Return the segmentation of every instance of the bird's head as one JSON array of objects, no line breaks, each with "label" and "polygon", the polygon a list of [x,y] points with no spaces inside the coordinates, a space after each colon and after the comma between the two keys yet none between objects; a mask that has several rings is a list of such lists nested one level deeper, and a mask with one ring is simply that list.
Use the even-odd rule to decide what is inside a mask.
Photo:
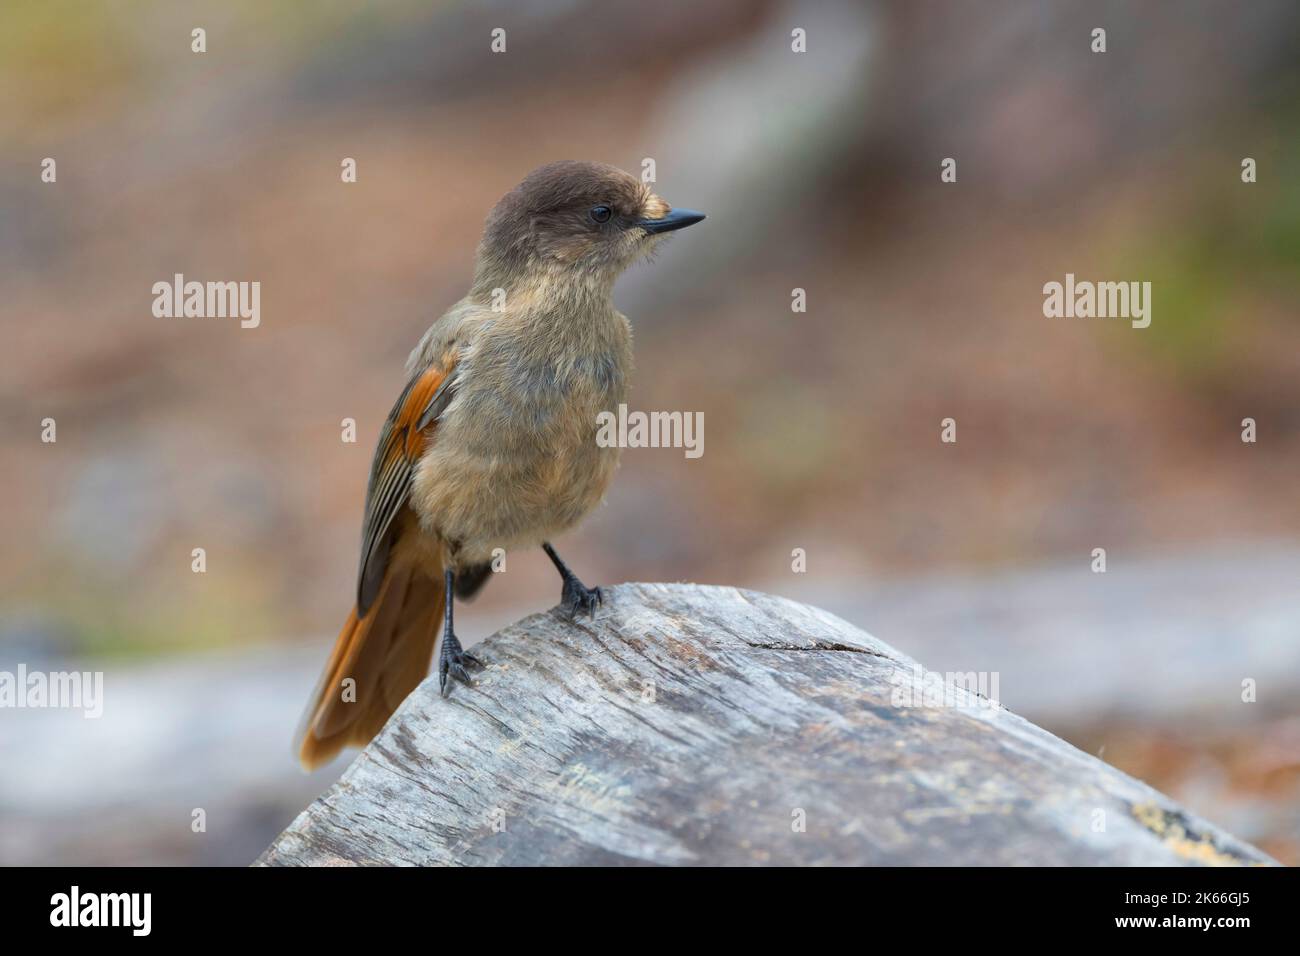
[{"label": "bird's head", "polygon": [[618,274],[639,258],[650,253],[666,234],[705,219],[704,213],[673,208],[637,178],[613,166],[590,162],[560,161],[537,168],[498,202],[488,217],[479,252],[479,285],[485,280],[504,283],[507,278],[531,278],[541,274],[611,285]]}]

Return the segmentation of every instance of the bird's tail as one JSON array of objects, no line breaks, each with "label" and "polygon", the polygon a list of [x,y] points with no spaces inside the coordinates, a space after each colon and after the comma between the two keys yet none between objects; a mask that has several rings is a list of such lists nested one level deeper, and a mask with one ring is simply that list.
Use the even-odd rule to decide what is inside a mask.
[{"label": "bird's tail", "polygon": [[363,617],[359,617],[355,605],[337,639],[297,735],[297,749],[301,764],[308,771],[330,760],[345,746],[363,746],[375,736],[398,706],[428,673],[446,597],[441,572],[432,575],[415,567],[397,568],[390,565],[376,598]]}]

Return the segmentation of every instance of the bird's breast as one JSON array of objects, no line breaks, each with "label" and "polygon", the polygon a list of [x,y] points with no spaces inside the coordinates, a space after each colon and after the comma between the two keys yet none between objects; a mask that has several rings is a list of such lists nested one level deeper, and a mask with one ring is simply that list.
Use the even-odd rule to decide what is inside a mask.
[{"label": "bird's breast", "polygon": [[458,368],[456,397],[444,414],[413,477],[412,502],[424,525],[460,547],[467,560],[488,560],[496,547],[507,549],[533,545],[572,526],[601,500],[617,465],[619,449],[598,444],[600,413],[615,410],[626,397],[627,352],[619,349],[562,352],[558,355],[508,349],[468,354]]}]

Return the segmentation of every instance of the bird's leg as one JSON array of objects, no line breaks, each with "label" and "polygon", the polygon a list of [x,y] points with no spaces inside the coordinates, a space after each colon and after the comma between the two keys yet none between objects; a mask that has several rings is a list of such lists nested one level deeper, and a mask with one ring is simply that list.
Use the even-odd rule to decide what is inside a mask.
[{"label": "bird's leg", "polygon": [[445,611],[444,630],[439,658],[439,678],[441,695],[445,698],[450,694],[453,685],[448,677],[453,677],[468,685],[472,685],[465,664],[478,664],[477,660],[463,650],[453,628],[453,613],[455,576],[451,569],[446,569],[445,574]]},{"label": "bird's leg", "polygon": [[563,582],[561,603],[571,618],[575,618],[580,610],[594,616],[595,608],[603,602],[603,595],[600,588],[587,588],[566,565],[548,542],[543,542],[542,546],[560,574]]}]

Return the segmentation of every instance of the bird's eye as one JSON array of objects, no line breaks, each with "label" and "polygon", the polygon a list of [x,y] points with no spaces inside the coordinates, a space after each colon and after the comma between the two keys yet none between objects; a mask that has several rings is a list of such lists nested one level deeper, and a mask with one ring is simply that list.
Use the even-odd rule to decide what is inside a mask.
[{"label": "bird's eye", "polygon": [[589,214],[591,219],[598,224],[602,224],[608,222],[614,213],[608,205],[598,205],[591,208]]}]

